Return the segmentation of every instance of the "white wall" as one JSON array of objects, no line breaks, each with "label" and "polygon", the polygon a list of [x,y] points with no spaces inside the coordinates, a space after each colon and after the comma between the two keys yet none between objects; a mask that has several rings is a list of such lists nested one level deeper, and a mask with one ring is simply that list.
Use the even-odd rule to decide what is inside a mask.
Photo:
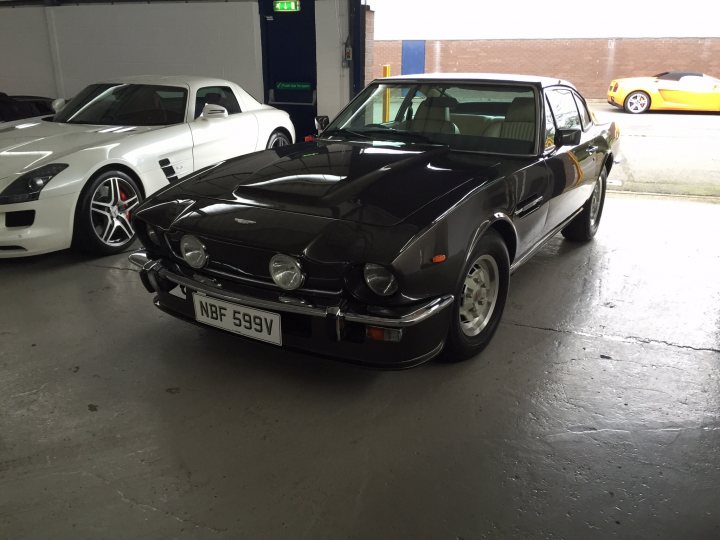
[{"label": "white wall", "polygon": [[[257,98],[262,98],[262,67],[258,7],[255,1],[222,3],[132,4],[64,6],[46,8],[0,9],[0,82],[14,92],[33,92],[51,96],[69,97],[88,84],[108,77],[145,74],[168,74],[203,75],[224,78],[237,82]],[[30,78],[29,72],[37,72],[34,80]]]},{"label": "white wall", "polygon": [[315,4],[318,99],[318,115],[328,115],[332,119],[349,100],[350,94],[350,68],[343,66],[344,43],[348,35],[349,22],[348,5],[347,0],[316,0]]},{"label": "white wall", "polygon": [[[178,74],[216,76],[237,82],[259,100],[263,98],[262,58],[258,4],[255,0],[237,2],[193,3],[112,4],[48,7],[0,8],[0,91],[62,97],[70,97],[86,85],[108,77],[146,74]],[[346,0],[316,0],[316,42],[318,74],[318,113],[334,117],[350,98],[350,68],[343,65],[344,43],[348,34],[348,6]]]},{"label": "white wall", "polygon": [[47,26],[44,9],[35,7],[0,8],[0,91],[11,94],[41,95],[55,97],[56,93],[48,37]]}]

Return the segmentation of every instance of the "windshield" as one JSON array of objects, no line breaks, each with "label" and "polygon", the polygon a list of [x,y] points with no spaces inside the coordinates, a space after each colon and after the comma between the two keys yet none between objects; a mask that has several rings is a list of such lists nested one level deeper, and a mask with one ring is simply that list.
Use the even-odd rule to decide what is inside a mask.
[{"label": "windshield", "polygon": [[131,84],[96,84],[87,87],[78,94],[59,112],[54,116],[53,121],[62,123],[130,126],[154,126],[184,123],[187,97],[187,90],[179,87]]},{"label": "windshield", "polygon": [[396,82],[371,84],[328,127],[322,134],[322,138],[348,138],[358,140],[388,141],[409,145],[416,144],[444,145],[457,150],[525,155],[535,153],[537,132],[535,92],[531,87],[500,85],[434,82]]}]

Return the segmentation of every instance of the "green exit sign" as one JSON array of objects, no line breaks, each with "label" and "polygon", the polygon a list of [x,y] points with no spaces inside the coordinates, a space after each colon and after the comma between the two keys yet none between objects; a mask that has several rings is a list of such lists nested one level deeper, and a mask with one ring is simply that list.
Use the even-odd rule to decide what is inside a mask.
[{"label": "green exit sign", "polygon": [[273,12],[300,12],[300,0],[277,0],[273,2]]}]

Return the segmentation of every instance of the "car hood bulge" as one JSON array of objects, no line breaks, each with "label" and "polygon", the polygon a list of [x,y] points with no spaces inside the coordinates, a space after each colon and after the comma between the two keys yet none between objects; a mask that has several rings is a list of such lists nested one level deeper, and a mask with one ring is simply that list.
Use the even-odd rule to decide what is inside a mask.
[{"label": "car hood bulge", "polygon": [[497,173],[491,159],[486,158],[472,167],[459,166],[458,156],[444,147],[405,148],[336,142],[319,141],[249,155],[221,164],[210,171],[180,184],[162,195],[165,199],[181,198],[210,199],[301,214],[379,226],[393,226],[399,224],[416,211],[472,180],[493,178]]},{"label": "car hood bulge", "polygon": [[110,143],[137,133],[157,128],[158,127],[107,126],[56,123],[37,118],[32,118],[0,125],[0,189],[2,179],[15,174],[29,171],[46,164],[62,162],[63,158],[69,154],[91,147]]}]

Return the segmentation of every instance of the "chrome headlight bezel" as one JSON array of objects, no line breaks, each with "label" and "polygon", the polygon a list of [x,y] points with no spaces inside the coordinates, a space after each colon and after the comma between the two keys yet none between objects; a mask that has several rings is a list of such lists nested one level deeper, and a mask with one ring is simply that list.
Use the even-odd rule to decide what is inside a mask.
[{"label": "chrome headlight bezel", "polygon": [[66,169],[70,165],[62,163],[55,163],[42,166],[38,168],[23,174],[8,185],[0,194],[0,204],[12,204],[38,200],[40,193],[49,181]]},{"label": "chrome headlight bezel", "polygon": [[276,254],[271,258],[268,266],[271,279],[276,285],[285,290],[295,290],[299,288],[304,284],[306,276],[299,261],[293,257],[283,254]]},{"label": "chrome headlight bezel", "polygon": [[195,269],[200,269],[206,266],[209,258],[205,245],[196,237],[192,235],[186,234],[181,237],[180,244],[180,253],[184,261],[190,266]]},{"label": "chrome headlight bezel", "polygon": [[371,263],[366,263],[363,268],[363,274],[364,280],[369,289],[375,294],[382,297],[388,297],[393,295],[398,291],[399,285],[396,277],[392,271],[386,267],[382,265]]}]

